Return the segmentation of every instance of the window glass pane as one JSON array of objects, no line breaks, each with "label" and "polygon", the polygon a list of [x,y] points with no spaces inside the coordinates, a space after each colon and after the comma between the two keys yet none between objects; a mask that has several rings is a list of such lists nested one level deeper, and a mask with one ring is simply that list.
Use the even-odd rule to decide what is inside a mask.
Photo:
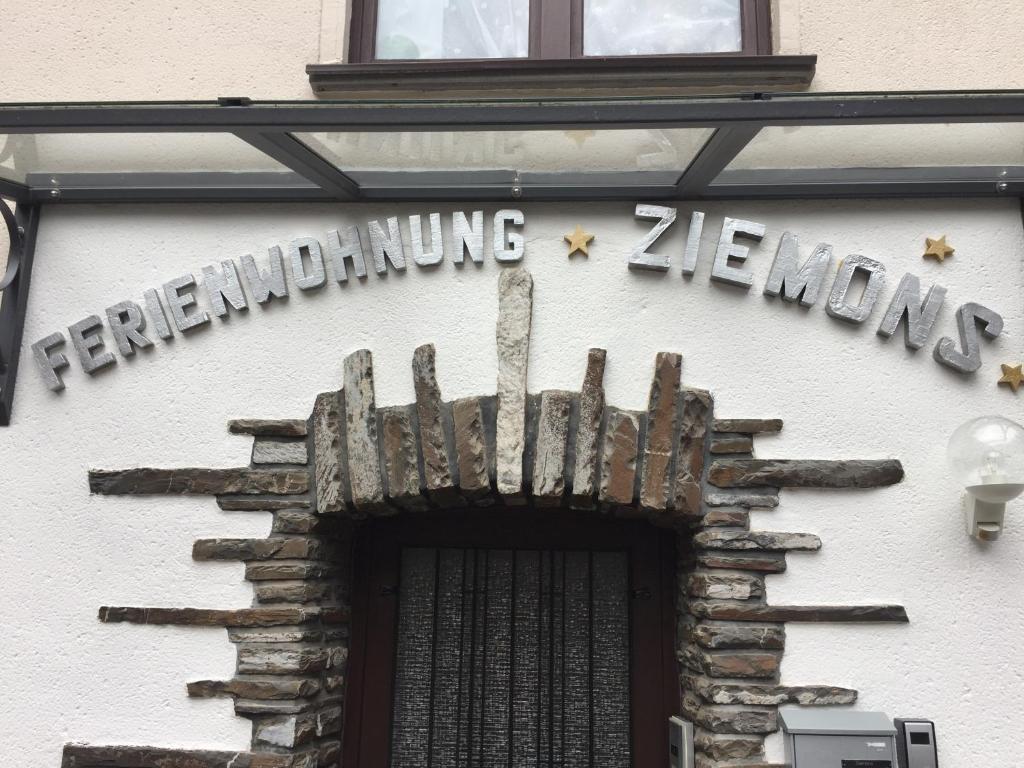
[{"label": "window glass pane", "polygon": [[594,56],[736,52],[742,49],[740,0],[584,0],[584,54]]},{"label": "window glass pane", "polygon": [[376,59],[470,59],[527,57],[529,52],[529,0],[379,0],[376,45]]},{"label": "window glass pane", "polygon": [[962,123],[958,124],[917,124],[766,127],[729,165],[730,170],[968,166],[1024,166],[1024,123]]},{"label": "window glass pane", "polygon": [[[122,172],[281,171],[287,170],[276,161],[233,135],[224,133],[44,133],[0,135],[0,177],[23,183],[34,174],[55,174]],[[47,182],[34,179],[36,184]]]},{"label": "window glass pane", "polygon": [[525,172],[671,170],[683,171],[713,132],[709,128],[666,128],[662,129],[619,129],[449,132],[332,132],[296,133],[296,137],[343,171],[516,170]]}]

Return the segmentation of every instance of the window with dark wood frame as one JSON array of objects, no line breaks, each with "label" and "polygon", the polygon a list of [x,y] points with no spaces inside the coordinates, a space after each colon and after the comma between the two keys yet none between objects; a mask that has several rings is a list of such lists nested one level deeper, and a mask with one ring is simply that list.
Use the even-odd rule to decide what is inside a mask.
[{"label": "window with dark wood frame", "polygon": [[[462,513],[373,520],[362,529],[355,543],[352,638],[349,663],[343,764],[362,768],[455,767],[478,765],[569,765],[573,764],[650,766],[665,763],[668,717],[678,712],[678,676],[675,658],[675,535],[640,521],[611,520],[561,511],[477,510]],[[622,695],[598,704],[626,709],[626,752],[594,762],[594,746],[603,740],[601,710],[595,710],[595,630],[600,631],[604,660],[610,659],[617,633],[622,635],[620,669],[628,669],[628,682],[621,680]],[[520,572],[534,590],[543,580],[549,586],[540,593],[547,617],[547,657],[536,644],[537,664],[532,670],[515,667],[525,651],[516,652],[517,606],[530,605],[531,595],[515,597],[517,588],[526,592]],[[590,623],[590,655],[576,679],[590,682],[590,709],[580,702],[579,685],[567,691],[567,618],[570,602],[584,609]],[[560,691],[534,707],[532,692],[523,705],[515,680],[539,679],[532,690],[551,684],[546,665],[561,664]],[[602,614],[597,593],[610,594],[609,581],[596,588],[595,563],[604,562],[623,596],[604,603],[624,619],[596,628]],[[458,749],[440,747],[434,737],[445,728],[463,728]],[[521,637],[540,637],[543,620],[535,616]],[[442,689],[448,679],[448,701],[435,713],[435,691]],[[446,650],[440,638],[446,631],[457,636],[458,651]],[[457,657],[457,706],[453,716],[451,680]],[[457,604],[457,620],[441,613],[445,604]],[[503,630],[487,630],[487,617],[499,617]],[[585,713],[579,723],[572,720],[572,702]],[[473,639],[483,636],[483,650],[470,650]],[[474,694],[473,669],[485,694]],[[498,686],[507,686],[488,698],[487,685]],[[529,759],[517,751],[526,737]],[[571,585],[589,583],[589,604],[583,589]],[[455,566],[442,573],[442,558]],[[545,718],[539,727],[530,723],[532,717]],[[419,709],[409,707],[419,691]],[[573,759],[563,757],[568,749],[577,750]],[[447,603],[440,596],[449,582]],[[487,606],[488,595],[500,604]],[[427,629],[416,632],[417,620]],[[498,574],[504,562],[504,582]],[[562,662],[556,659],[560,641]]]},{"label": "window with dark wood frame", "polygon": [[[527,60],[555,60],[609,57],[588,57],[584,55],[584,0],[529,0],[529,52]],[[350,63],[366,63],[378,61],[376,49],[379,0],[352,0],[349,57]],[[767,55],[772,53],[771,17],[770,0],[740,0],[740,22],[742,45],[738,55]],[[517,61],[522,59],[450,59],[410,59],[406,61],[448,61],[459,60],[469,62]],[[700,56],[705,54],[680,53],[662,55],[666,58]],[[390,57],[387,61],[402,61]]]}]

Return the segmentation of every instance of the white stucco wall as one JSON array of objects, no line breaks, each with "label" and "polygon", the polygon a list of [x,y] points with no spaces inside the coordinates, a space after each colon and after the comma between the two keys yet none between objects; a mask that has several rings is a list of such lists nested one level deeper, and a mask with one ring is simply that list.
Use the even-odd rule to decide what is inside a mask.
[{"label": "white stucco wall", "polygon": [[[825,541],[821,554],[790,557],[790,572],[768,578],[771,603],[901,603],[909,609],[910,626],[789,626],[782,681],[791,684],[838,684],[861,690],[860,708],[935,718],[945,767],[1017,764],[1021,679],[1019,639],[1024,633],[1024,503],[1012,505],[1005,538],[985,548],[968,539],[943,454],[947,437],[961,421],[991,412],[1022,419],[1022,398],[995,384],[999,362],[1018,361],[1024,348],[1024,248],[1019,207],[1013,202],[963,201],[735,204],[707,206],[708,220],[697,276],[685,281],[677,271],[686,229],[677,224],[656,249],[676,254],[671,274],[629,273],[626,255],[648,226],[634,220],[631,204],[526,206],[527,265],[536,281],[529,389],[579,388],[589,346],[608,348],[607,399],[619,407],[644,407],[656,351],[683,352],[685,383],[714,391],[719,416],[785,418],[783,434],[757,441],[760,457],[900,458],[908,478],[894,488],[856,493],[784,492],[780,509],[754,515],[755,528],[816,533]],[[6,638],[0,664],[6,702],[0,722],[0,761],[32,768],[53,768],[65,741],[232,748],[248,746],[249,723],[234,717],[230,700],[188,700],[185,681],[230,676],[235,653],[223,630],[100,625],[98,605],[248,606],[252,593],[239,564],[192,563],[191,543],[202,536],[266,536],[268,515],[220,512],[213,500],[90,497],[86,470],[138,466],[234,466],[248,462],[249,440],[225,433],[229,417],[306,417],[318,392],[340,386],[342,357],[363,346],[374,351],[378,405],[413,401],[409,362],[418,343],[436,343],[440,384],[446,399],[494,391],[497,264],[419,270],[295,295],[287,302],[239,314],[89,378],[74,364],[60,396],[45,389],[26,345],[86,316],[191,270],[251,252],[262,262],[267,247],[384,215],[430,211],[406,206],[267,206],[55,207],[45,210],[37,251],[13,425],[0,434],[0,484],[7,523],[0,547],[7,583],[0,596]],[[916,354],[875,334],[881,306],[866,326],[852,327],[828,318],[821,304],[808,311],[760,295],[778,238],[787,229],[798,234],[805,249],[827,240],[839,256],[862,252],[888,266],[891,286],[907,269],[950,290],[934,338],[955,332],[953,309],[975,299],[1004,314],[1003,337],[984,346],[984,368],[972,379],[953,374],[932,360],[929,347]],[[723,214],[764,222],[769,234],[748,260],[756,281],[750,293],[709,283],[710,257]],[[589,258],[566,258],[561,236],[578,223],[597,235]],[[921,261],[922,240],[947,233],[957,252],[945,265]],[[769,756],[781,760],[780,741],[772,737]]]}]

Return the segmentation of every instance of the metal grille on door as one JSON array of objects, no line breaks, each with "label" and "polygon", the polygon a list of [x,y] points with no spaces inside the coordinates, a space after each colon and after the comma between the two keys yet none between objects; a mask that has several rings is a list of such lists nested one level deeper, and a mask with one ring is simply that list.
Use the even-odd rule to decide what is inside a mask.
[{"label": "metal grille on door", "polygon": [[391,768],[628,768],[631,764],[630,735],[629,596],[628,555],[624,552],[406,548],[402,551],[397,650],[391,744]]}]

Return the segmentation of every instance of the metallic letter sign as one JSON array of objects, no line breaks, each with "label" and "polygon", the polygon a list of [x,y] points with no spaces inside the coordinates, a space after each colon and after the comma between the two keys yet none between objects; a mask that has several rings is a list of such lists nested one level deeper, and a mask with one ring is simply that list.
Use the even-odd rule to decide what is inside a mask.
[{"label": "metallic letter sign", "polygon": [[824,243],[817,245],[804,264],[799,266],[799,242],[797,236],[789,232],[784,232],[780,240],[775,258],[767,282],[763,291],[765,295],[776,297],[781,295],[784,300],[789,302],[798,301],[802,307],[812,307],[816,302],[832,257],[832,247]]},{"label": "metallic letter sign", "polygon": [[876,333],[889,339],[894,335],[901,321],[906,317],[905,332],[905,343],[907,347],[916,350],[921,348],[926,342],[945,298],[946,289],[938,284],[931,286],[923,303],[920,297],[920,280],[914,275],[907,272],[902,279]]},{"label": "metallic letter sign", "polygon": [[659,271],[667,271],[670,266],[670,256],[647,253],[647,249],[655,243],[658,239],[675,221],[677,214],[676,208],[642,204],[636,205],[635,216],[639,219],[658,219],[658,224],[637,244],[629,258],[628,265],[630,269],[637,269]]},{"label": "metallic letter sign", "polygon": [[[885,267],[881,263],[860,255],[851,255],[843,261],[829,297],[826,310],[829,315],[837,319],[856,324],[863,323],[870,315],[885,283]],[[853,278],[858,271],[866,273],[867,283],[860,299],[856,304],[852,304],[848,295]]]},{"label": "metallic letter sign", "polygon": [[437,265],[444,259],[444,245],[441,226],[440,213],[429,213],[429,219],[431,250],[428,254],[424,252],[421,215],[410,215],[409,220],[413,261],[417,266],[424,267]]},{"label": "metallic letter sign", "polygon": [[955,340],[947,337],[942,338],[935,347],[933,353],[935,360],[961,373],[975,373],[981,366],[980,343],[976,324],[982,323],[981,332],[987,339],[993,339],[999,336],[1003,327],[1002,317],[993,311],[977,303],[966,303],[959,308],[957,314],[957,322],[962,350],[958,350]]},{"label": "metallic letter sign", "polygon": [[[89,375],[117,363],[114,347],[126,359],[176,335],[210,323],[213,315],[221,317],[278,299],[288,299],[290,292],[320,289],[331,279],[340,285],[347,284],[352,273],[361,280],[367,279],[365,243],[369,242],[376,275],[407,270],[406,237],[413,265],[425,269],[437,268],[448,257],[461,267],[467,254],[475,264],[482,264],[487,248],[496,262],[503,265],[521,262],[526,254],[525,213],[517,208],[496,210],[486,239],[484,211],[453,211],[447,223],[439,212],[409,215],[407,224],[398,216],[328,230],[325,240],[300,236],[284,246],[271,245],[265,265],[249,254],[203,267],[201,283],[190,272],[142,293],[142,301],[123,301],[68,327],[68,336],[56,332],[36,342],[31,348],[45,385],[55,393],[65,389],[61,374],[72,362],[62,348],[68,341],[76,351],[75,360]],[[797,235],[783,231],[762,293],[811,308],[821,295],[832,258],[832,246],[821,242],[802,261]],[[682,276],[694,275],[707,216],[702,211],[690,211],[688,232],[672,245],[662,244],[665,255],[649,251],[676,222],[677,208],[641,203],[634,208],[636,219],[655,222],[628,254],[628,269],[668,273],[673,253],[682,250]],[[891,340],[903,322],[906,346],[914,350],[924,347],[940,318],[946,292],[942,286],[933,285],[922,300],[919,279],[909,272],[902,278],[877,329],[878,336]],[[886,269],[881,262],[854,254],[841,263],[825,307],[829,316],[858,325],[868,319],[884,290]],[[1001,334],[1003,322],[998,314],[977,303],[966,303],[956,312],[960,343],[945,337],[934,347],[934,359],[959,373],[974,373],[981,365],[979,330],[989,340]],[[755,275],[744,267],[750,248],[735,241],[740,237],[760,242],[767,232],[764,224],[724,216],[711,270],[710,281],[750,289]],[[104,349],[103,326],[108,325],[112,342]]]},{"label": "metallic letter sign", "polygon": [[726,217],[724,221],[720,239],[713,266],[711,280],[747,289],[751,287],[753,280],[752,274],[730,264],[730,259],[744,263],[749,253],[749,247],[735,244],[733,239],[737,236],[745,236],[760,243],[766,232],[765,225],[755,222],[733,219]]}]

